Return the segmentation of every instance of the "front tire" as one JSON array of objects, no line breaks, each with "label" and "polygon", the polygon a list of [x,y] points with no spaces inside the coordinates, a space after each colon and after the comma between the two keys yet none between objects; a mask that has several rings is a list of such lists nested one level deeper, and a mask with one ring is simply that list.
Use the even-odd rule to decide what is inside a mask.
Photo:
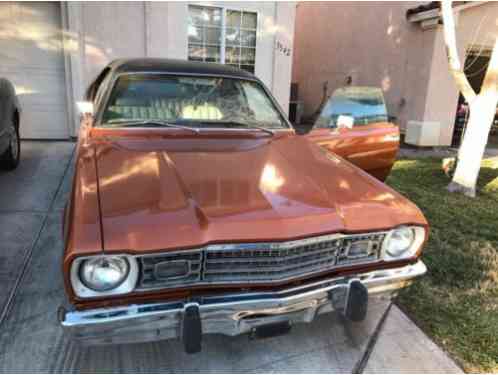
[{"label": "front tire", "polygon": [[11,137],[8,148],[5,152],[0,158],[0,165],[2,169],[9,170],[14,170],[18,166],[20,159],[20,154],[21,148],[18,128],[16,127]]}]

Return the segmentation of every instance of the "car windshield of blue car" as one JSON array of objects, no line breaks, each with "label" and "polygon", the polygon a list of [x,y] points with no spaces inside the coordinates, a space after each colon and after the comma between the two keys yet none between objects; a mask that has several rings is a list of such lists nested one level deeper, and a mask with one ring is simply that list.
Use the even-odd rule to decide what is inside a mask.
[{"label": "car windshield of blue car", "polygon": [[353,118],[353,126],[359,126],[388,121],[388,115],[381,88],[371,87],[350,86],[337,89],[328,100],[315,123],[315,127],[320,128],[336,128],[339,116],[347,116]]}]

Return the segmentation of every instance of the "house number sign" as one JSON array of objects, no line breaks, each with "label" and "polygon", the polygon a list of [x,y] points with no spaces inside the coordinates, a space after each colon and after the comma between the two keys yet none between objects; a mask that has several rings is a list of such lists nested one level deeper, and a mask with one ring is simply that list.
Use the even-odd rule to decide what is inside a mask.
[{"label": "house number sign", "polygon": [[282,53],[286,56],[290,56],[291,52],[291,48],[286,46],[280,42],[278,41],[277,40],[276,46],[276,50]]}]

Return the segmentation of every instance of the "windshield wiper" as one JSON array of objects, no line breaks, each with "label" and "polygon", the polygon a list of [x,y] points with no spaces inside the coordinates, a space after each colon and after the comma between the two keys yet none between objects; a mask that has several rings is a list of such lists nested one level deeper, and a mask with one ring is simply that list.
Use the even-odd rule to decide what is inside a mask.
[{"label": "windshield wiper", "polygon": [[150,126],[167,127],[188,130],[198,134],[200,130],[199,128],[193,128],[188,126],[184,126],[173,123],[166,122],[160,119],[153,119],[135,120],[129,121],[131,120],[125,120],[121,119],[116,121],[108,122],[110,124],[123,124],[124,127],[131,127]]},{"label": "windshield wiper", "polygon": [[239,127],[243,127],[249,129],[256,129],[267,133],[273,136],[274,136],[275,132],[273,130],[263,127],[246,123],[235,121],[216,121],[215,123],[217,124],[226,125],[227,127],[232,126]]}]

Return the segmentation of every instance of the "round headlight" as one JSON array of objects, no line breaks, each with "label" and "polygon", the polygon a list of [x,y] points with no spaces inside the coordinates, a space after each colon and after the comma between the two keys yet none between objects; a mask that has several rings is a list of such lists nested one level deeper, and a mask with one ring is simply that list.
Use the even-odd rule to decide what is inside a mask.
[{"label": "round headlight", "polygon": [[392,231],[387,239],[386,250],[387,255],[393,258],[398,258],[403,256],[405,252],[409,250],[412,246],[415,240],[415,234],[413,229],[408,227],[400,227]]},{"label": "round headlight", "polygon": [[122,257],[99,257],[83,261],[80,267],[80,277],[81,281],[86,287],[99,292],[111,290],[116,288],[123,283],[127,276],[129,271],[129,264],[126,258]]}]

